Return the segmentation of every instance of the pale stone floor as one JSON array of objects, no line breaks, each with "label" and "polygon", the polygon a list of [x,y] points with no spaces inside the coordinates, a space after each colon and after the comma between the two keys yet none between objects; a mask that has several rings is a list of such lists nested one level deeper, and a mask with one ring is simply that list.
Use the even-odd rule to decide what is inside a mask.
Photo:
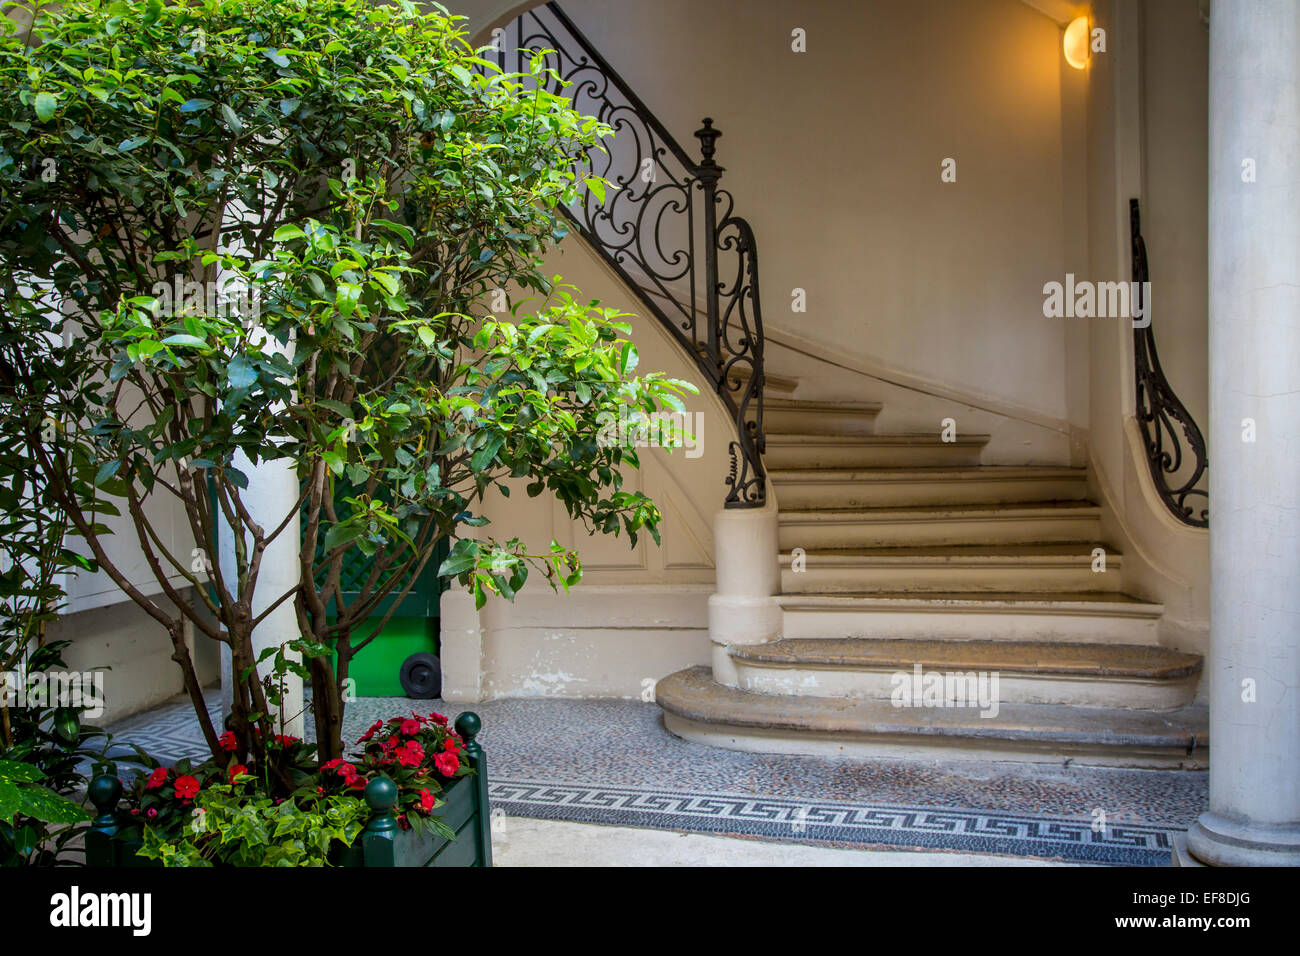
[{"label": "pale stone floor", "polygon": [[[493,701],[472,705],[482,720],[500,865],[731,865],[1027,865],[1047,862],[1113,865],[1168,865],[1172,836],[1184,829],[1207,804],[1208,774],[1197,772],[1143,771],[1056,765],[956,761],[849,760],[738,753],[686,742],[665,731],[657,706],[639,701],[531,698]],[[166,761],[203,755],[202,740],[187,701],[179,700],[112,725],[111,732]],[[372,721],[418,710],[456,715],[462,708],[447,702],[368,697],[347,706],[344,741],[354,741]],[[208,700],[214,716],[220,705],[214,692]]]},{"label": "pale stone floor", "polygon": [[915,867],[1062,866],[1081,865],[1058,861],[935,850],[902,851],[834,848],[739,837],[707,835],[689,832],[497,816],[493,836],[494,866],[509,867],[662,867]]}]

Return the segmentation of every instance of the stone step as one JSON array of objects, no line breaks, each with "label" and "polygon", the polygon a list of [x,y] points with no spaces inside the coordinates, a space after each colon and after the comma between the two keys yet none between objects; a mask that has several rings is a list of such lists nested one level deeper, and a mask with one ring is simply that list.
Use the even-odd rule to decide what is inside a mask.
[{"label": "stone step", "polygon": [[[923,700],[924,681],[937,679],[937,692],[973,706],[1025,703],[1169,711],[1192,704],[1202,666],[1202,657],[1157,646],[1039,641],[958,641],[862,638],[804,638],[749,645],[732,645],[729,649],[743,690],[764,694],[890,700],[906,692],[901,699]],[[996,686],[982,675],[997,674]],[[985,679],[983,686],[975,686],[975,678]]]},{"label": "stone step", "polygon": [[766,437],[765,464],[770,469],[857,469],[945,466],[969,466],[978,464],[980,453],[990,438],[986,435],[962,436],[951,442],[943,442],[937,434],[845,435],[815,435],[791,433],[774,433],[769,430]]},{"label": "stone step", "polygon": [[[783,593],[890,590],[895,591],[1097,591],[1120,589],[1121,554],[1097,543],[1079,542],[1047,545],[963,546],[807,550],[802,556],[802,570],[795,570],[794,552],[782,551],[780,558]],[[1106,549],[1106,571],[1092,571],[1094,547]]]},{"label": "stone step", "polygon": [[782,549],[805,548],[887,547],[913,545],[1041,543],[1092,540],[1100,536],[1100,506],[1088,501],[1038,502],[884,508],[783,510],[779,513],[779,542]]},{"label": "stone step", "polygon": [[872,508],[935,505],[952,506],[969,504],[1077,500],[1088,498],[1086,469],[1044,466],[1003,466],[899,468],[777,468],[768,459],[768,477],[775,487],[782,510]]},{"label": "stone step", "polygon": [[751,752],[863,758],[959,758],[1128,767],[1202,769],[1208,761],[1208,712],[1201,704],[1162,714],[1117,708],[1027,704],[1003,704],[996,716],[982,717],[975,708],[895,707],[889,701],[757,694],[715,683],[707,666],[682,670],[659,681],[655,691],[668,731],[693,742]]},{"label": "stone step", "polygon": [[802,401],[764,397],[764,427],[769,434],[844,435],[867,435],[873,432],[875,420],[881,409],[881,404],[865,402],[848,402]]},{"label": "stone step", "polygon": [[1155,645],[1158,641],[1158,626],[1164,607],[1119,592],[1056,592],[1048,593],[948,592],[925,593],[877,591],[864,593],[810,593],[781,595],[775,599],[782,611],[782,633],[785,638],[857,637],[957,640],[1018,640]]}]

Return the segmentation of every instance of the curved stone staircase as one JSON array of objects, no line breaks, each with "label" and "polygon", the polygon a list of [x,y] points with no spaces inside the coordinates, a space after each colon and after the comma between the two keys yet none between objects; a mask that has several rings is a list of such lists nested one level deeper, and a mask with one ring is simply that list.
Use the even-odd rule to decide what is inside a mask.
[{"label": "curved stone staircase", "polygon": [[[879,404],[796,400],[797,380],[769,375],[765,391],[766,465],[779,505],[782,634],[778,641],[728,646],[737,686],[718,684],[707,666],[687,669],[660,680],[655,693],[669,730],[688,739],[744,750],[825,755],[933,757],[937,755],[1144,767],[1200,768],[1207,764],[1206,708],[1193,703],[1202,665],[1200,657],[1159,646],[1157,629],[1163,608],[1123,593],[1123,556],[1100,539],[1101,508],[1089,499],[1085,468],[980,465],[980,453],[989,436],[967,435],[945,443],[938,434],[875,434]],[[981,675],[997,675],[996,707],[974,692]],[[925,706],[900,706],[905,690]]]}]

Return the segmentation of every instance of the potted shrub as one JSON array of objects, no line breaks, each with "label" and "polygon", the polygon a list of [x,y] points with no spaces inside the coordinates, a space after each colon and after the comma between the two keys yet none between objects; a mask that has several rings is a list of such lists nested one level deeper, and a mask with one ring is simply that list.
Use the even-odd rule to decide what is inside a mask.
[{"label": "potted shrub", "polygon": [[[127,790],[114,773],[100,773],[91,782],[88,795],[98,810],[86,838],[88,865],[99,867],[179,866],[307,866],[384,867],[407,866],[492,866],[485,756],[475,739],[481,726],[476,714],[465,712],[450,726],[442,714],[413,714],[378,722],[360,739],[353,759],[337,758],[320,764],[313,746],[283,735],[267,744],[267,765],[218,765],[214,760],[153,767],[136,777]],[[223,737],[223,746],[234,748],[233,735]]]}]

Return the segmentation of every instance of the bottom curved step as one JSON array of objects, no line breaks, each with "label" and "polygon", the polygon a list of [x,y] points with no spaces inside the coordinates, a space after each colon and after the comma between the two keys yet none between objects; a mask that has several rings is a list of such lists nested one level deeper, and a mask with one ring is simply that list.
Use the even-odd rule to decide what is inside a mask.
[{"label": "bottom curved step", "polygon": [[895,707],[891,701],[757,694],[714,683],[710,668],[701,666],[680,671],[658,681],[655,693],[669,731],[686,740],[749,752],[825,756],[933,759],[937,757],[1166,769],[1203,769],[1208,766],[1208,709],[1202,704],[1160,713],[1127,709],[1038,704],[1001,704],[991,717],[972,707]]}]

